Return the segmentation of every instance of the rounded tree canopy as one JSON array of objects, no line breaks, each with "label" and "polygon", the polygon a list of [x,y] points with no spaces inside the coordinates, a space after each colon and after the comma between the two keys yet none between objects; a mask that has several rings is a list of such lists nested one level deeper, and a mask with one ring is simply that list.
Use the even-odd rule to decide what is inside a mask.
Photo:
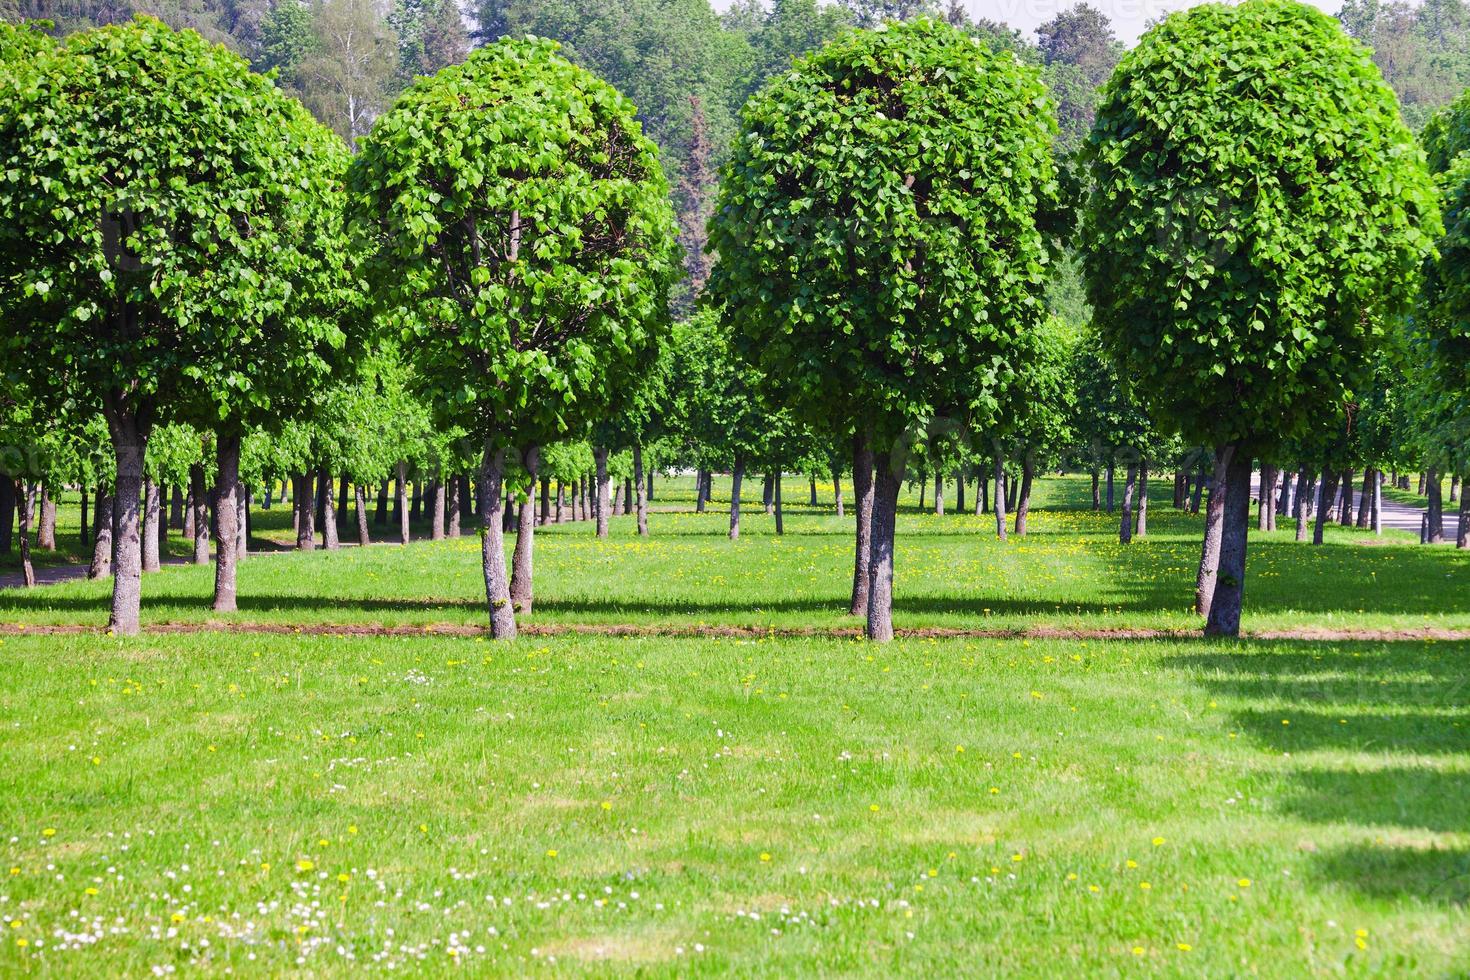
[{"label": "rounded tree canopy", "polygon": [[1095,127],[1081,153],[1092,178],[1082,231],[1096,320],[1122,371],[1156,416],[1179,427],[1191,439],[1213,444],[1240,440],[1267,448],[1343,401],[1346,392],[1372,364],[1385,321],[1412,300],[1418,270],[1440,227],[1433,189],[1419,152],[1366,48],[1348,38],[1335,20],[1295,0],[1248,0],[1238,6],[1204,5],[1170,16],[1125,57],[1101,95]]},{"label": "rounded tree canopy", "polygon": [[1438,175],[1448,171],[1458,157],[1470,152],[1470,90],[1466,90],[1450,105],[1442,109],[1431,118],[1421,133],[1421,141],[1425,149],[1429,167],[1432,173]]},{"label": "rounded tree canopy", "polygon": [[667,331],[667,293],[678,269],[677,230],[654,144],[643,135],[632,105],[609,85],[559,56],[554,41],[503,40],[475,51],[467,61],[415,82],[365,138],[349,179],[354,228],[369,243],[369,278],[386,319],[401,331],[406,354],[439,410],[472,432],[506,444],[547,441],[592,418],[610,388],[632,383]]},{"label": "rounded tree canopy", "polygon": [[960,407],[1006,379],[1015,335],[1040,322],[1047,250],[1036,219],[1055,208],[1056,187],[1050,145],[1057,126],[1037,70],[938,21],[921,19],[842,35],[777,77],[744,106],[740,135],[722,177],[708,248],[719,256],[709,287],[725,307],[739,347],[788,396],[811,413],[870,427],[885,445],[915,420]]},{"label": "rounded tree canopy", "polygon": [[[2,303],[14,351],[36,365],[33,376],[49,371],[82,385],[126,392],[135,405],[162,398],[203,421],[274,408],[327,369],[323,353],[341,345],[341,334],[327,312],[342,298],[342,236],[335,216],[347,152],[298,105],[226,48],[142,16],[130,23],[74,34],[58,47],[36,47],[22,68],[0,68],[0,279],[9,283]],[[305,332],[295,344],[282,341],[292,329]]]}]

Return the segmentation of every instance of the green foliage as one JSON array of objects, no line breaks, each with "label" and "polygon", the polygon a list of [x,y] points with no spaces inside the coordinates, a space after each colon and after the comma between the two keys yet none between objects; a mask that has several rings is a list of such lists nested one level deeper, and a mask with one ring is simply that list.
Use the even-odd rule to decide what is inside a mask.
[{"label": "green foliage", "polygon": [[784,397],[816,418],[842,418],[872,429],[885,447],[912,423],[965,406],[1006,382],[1016,337],[1041,321],[1047,253],[1035,219],[1052,204],[1055,188],[1049,147],[1055,124],[1036,70],[943,24],[927,19],[870,31],[849,31],[777,78],[747,104],[742,116],[743,130],[724,173],[709,246],[720,258],[710,281],[742,354],[762,369]]},{"label": "green foliage", "polygon": [[277,70],[283,78],[293,78],[298,67],[315,50],[316,40],[312,28],[312,15],[309,6],[301,0],[278,0],[262,22],[260,52],[254,66],[260,71]]},{"label": "green foliage", "polygon": [[1250,0],[1234,8],[1208,4],[1168,18],[1125,57],[1103,93],[1094,130],[1082,152],[1092,180],[1083,233],[1097,323],[1135,389],[1160,420],[1179,426],[1190,440],[1212,444],[1241,439],[1266,449],[1340,405],[1371,364],[1384,322],[1405,307],[1439,224],[1431,184],[1390,92],[1362,47],[1346,37],[1336,23],[1308,6],[1283,0]]},{"label": "green foliage", "polygon": [[345,156],[303,111],[234,55],[188,32],[176,33],[155,20],[142,18],[130,24],[74,35],[55,53],[33,58],[27,71],[0,77],[0,277],[14,284],[0,301],[9,329],[1,341],[7,356],[31,364],[32,377],[59,376],[96,394],[111,392],[147,414],[161,400],[200,420],[278,411],[283,394],[312,384],[329,368],[325,355],[343,339],[328,311],[341,302],[341,236],[333,230],[338,201],[334,175]]},{"label": "green foliage", "polygon": [[596,416],[613,390],[636,382],[666,329],[666,300],[677,262],[673,217],[654,146],[641,132],[630,105],[615,89],[557,55],[553,41],[503,41],[478,50],[466,62],[415,83],[377,124],[352,167],[351,206],[357,232],[371,251],[365,272],[386,320],[401,333],[405,357],[415,366],[415,382],[443,418],[504,446],[548,442]]},{"label": "green foliage", "polygon": [[1412,127],[1420,127],[1436,111],[1456,97],[1470,82],[1470,12],[1464,0],[1426,0],[1412,5],[1401,0],[1347,0],[1337,16],[1350,35],[1369,46],[1375,63],[1398,95],[1403,116]]}]

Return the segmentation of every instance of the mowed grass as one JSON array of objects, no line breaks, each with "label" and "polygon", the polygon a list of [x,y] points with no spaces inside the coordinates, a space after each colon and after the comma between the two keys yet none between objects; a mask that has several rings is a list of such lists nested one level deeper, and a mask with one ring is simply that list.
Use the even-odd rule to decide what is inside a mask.
[{"label": "mowed grass", "polygon": [[[852,520],[831,513],[829,484],[818,507],[808,507],[805,481],[786,482],[786,534],[780,537],[754,497],[745,502],[740,541],[727,541],[728,491],[720,484],[710,511],[696,515],[689,486],[660,484],[648,539],[638,539],[631,516],[614,518],[609,540],[598,541],[590,521],[537,528],[535,623],[722,625],[816,629],[855,626],[847,611],[851,582]],[[1117,516],[1084,509],[1085,480],[1055,477],[1041,483],[1027,536],[999,542],[991,515],[920,513],[912,492],[898,526],[895,618],[898,628],[1194,629],[1193,589],[1203,519],[1171,508],[1168,485],[1155,481],[1148,537],[1125,547],[1117,543]],[[457,539],[306,554],[283,552],[252,557],[240,566],[239,612],[222,618],[211,611],[212,567],[172,567],[144,578],[144,624],[226,620],[284,624],[308,623],[483,625],[486,615],[477,535]],[[1419,546],[1409,534],[1331,528],[1324,547],[1300,545],[1287,527],[1251,538],[1244,626],[1247,630],[1320,628],[1470,628],[1470,554]],[[28,592],[0,591],[0,622],[106,624],[109,581],[78,581]],[[290,538],[288,507],[255,512],[261,540],[283,547]]]},{"label": "mowed grass", "polygon": [[[736,638],[564,635],[497,644],[476,636],[273,635],[227,631],[234,624],[481,625],[485,617],[476,538],[252,557],[241,566],[241,612],[221,619],[208,611],[212,569],[174,566],[145,578],[144,623],[215,623],[210,631],[137,637],[15,634],[16,624],[105,624],[107,583],[74,583],[0,594],[0,836],[0,975],[133,976],[164,972],[343,975],[371,968],[421,974],[859,975],[1464,976],[1470,959],[1470,641],[904,639],[884,647],[821,635]],[[661,485],[648,541],[620,517],[605,543],[584,523],[538,529],[536,623],[849,627],[850,523],[807,506],[804,482],[788,481],[786,536],[749,500],[741,542],[727,542],[723,507],[696,516],[687,486]],[[991,517],[921,515],[912,497],[899,525],[898,626],[1197,629],[1190,607],[1200,523],[1154,495],[1148,540],[1118,547],[1114,517],[1085,511],[1083,480],[1045,481],[1027,539],[995,542]],[[1247,629],[1470,627],[1470,565],[1462,552],[1336,528],[1321,549],[1295,544],[1289,531],[1252,536]],[[263,539],[285,542],[287,511],[257,512]]]},{"label": "mowed grass", "polygon": [[857,641],[562,637],[500,645],[472,638],[251,636],[205,633],[124,640],[97,635],[6,637],[0,648],[1,975],[137,976],[171,968],[270,976],[304,966],[320,977],[387,967],[416,974],[891,975],[1459,976],[1470,963],[1470,713],[1465,707],[1468,643],[910,640],[879,649]]}]

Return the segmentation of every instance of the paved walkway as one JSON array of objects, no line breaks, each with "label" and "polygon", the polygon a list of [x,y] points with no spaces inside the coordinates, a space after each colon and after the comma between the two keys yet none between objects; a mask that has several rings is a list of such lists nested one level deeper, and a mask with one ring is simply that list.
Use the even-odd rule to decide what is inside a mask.
[{"label": "paved walkway", "polygon": [[[1381,522],[1384,528],[1408,532],[1416,536],[1420,535],[1422,518],[1426,512],[1424,508],[1405,504],[1392,499],[1385,494],[1381,503]],[[1444,505],[1444,532],[1446,541],[1453,544],[1458,534],[1459,523],[1458,502],[1452,504],[1446,499]],[[1252,494],[1258,496],[1260,477],[1258,473],[1252,476]],[[1354,487],[1354,517],[1356,513],[1361,485],[1361,480]]]}]

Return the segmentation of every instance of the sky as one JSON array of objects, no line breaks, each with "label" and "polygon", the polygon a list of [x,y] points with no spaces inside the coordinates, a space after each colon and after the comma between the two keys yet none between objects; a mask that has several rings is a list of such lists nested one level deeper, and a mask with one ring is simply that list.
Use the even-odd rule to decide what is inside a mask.
[{"label": "sky", "polygon": [[[1020,31],[1029,38],[1036,27],[1050,19],[1061,10],[1072,6],[1075,0],[963,0],[972,16],[1004,22]],[[1141,34],[1147,23],[1174,11],[1196,5],[1192,0],[1088,0],[1092,5],[1109,17],[1119,38],[1131,46]],[[1342,5],[1341,0],[1306,0],[1329,14],[1335,14]]]}]

